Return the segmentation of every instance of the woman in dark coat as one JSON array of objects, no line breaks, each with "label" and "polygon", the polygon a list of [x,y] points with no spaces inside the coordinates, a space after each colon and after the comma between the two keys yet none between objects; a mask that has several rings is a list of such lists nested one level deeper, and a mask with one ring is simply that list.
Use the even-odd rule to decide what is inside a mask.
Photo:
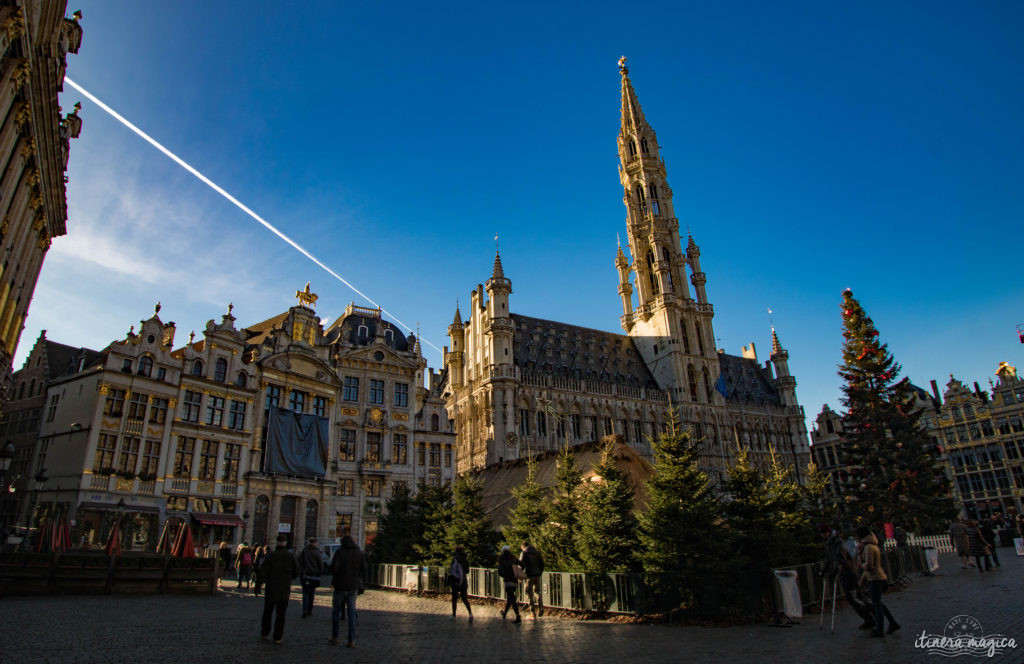
[{"label": "woman in dark coat", "polygon": [[[969,549],[970,555],[975,557],[979,572],[991,571],[990,549],[991,543],[986,540],[978,527],[977,521],[973,519],[969,519],[967,523],[967,534],[969,542]],[[985,568],[982,570],[982,558],[984,558],[985,564]]]},{"label": "woman in dark coat", "polygon": [[451,585],[451,591],[452,619],[455,619],[458,600],[461,599],[469,614],[468,621],[472,624],[473,618],[471,607],[468,601],[468,577],[470,566],[464,548],[460,546],[455,548],[452,561],[449,570],[449,581]]},{"label": "woman in dark coat", "polygon": [[518,561],[511,552],[509,546],[503,545],[498,561],[498,573],[504,583],[507,598],[505,608],[500,612],[503,620],[511,607],[516,615],[515,623],[521,623],[521,618],[518,605],[516,593],[517,593],[518,581],[515,572],[516,567],[518,567]]}]

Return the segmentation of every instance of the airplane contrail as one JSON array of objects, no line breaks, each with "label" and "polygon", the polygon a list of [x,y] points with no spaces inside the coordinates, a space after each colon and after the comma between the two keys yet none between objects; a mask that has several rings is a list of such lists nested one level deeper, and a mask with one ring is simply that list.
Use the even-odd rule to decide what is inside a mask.
[{"label": "airplane contrail", "polygon": [[[80,85],[65,76],[65,81],[99,107],[129,129],[168,157],[241,210],[249,216],[368,302],[378,308],[411,333],[412,328],[401,321],[393,314],[382,307],[292,239],[210,179],[114,110]],[[420,340],[439,352],[443,351],[435,345],[421,336]]]}]

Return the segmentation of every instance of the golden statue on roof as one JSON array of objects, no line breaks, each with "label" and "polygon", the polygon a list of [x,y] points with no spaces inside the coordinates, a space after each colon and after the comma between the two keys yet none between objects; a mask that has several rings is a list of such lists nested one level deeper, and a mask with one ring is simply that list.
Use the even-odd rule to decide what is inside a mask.
[{"label": "golden statue on roof", "polygon": [[1006,361],[1001,361],[997,370],[996,374],[1001,377],[1012,378],[1017,378],[1017,372],[1016,367],[1009,365]]},{"label": "golden statue on roof", "polygon": [[296,291],[295,297],[299,300],[301,306],[305,306],[312,309],[316,307],[315,306],[318,296],[310,291],[310,282],[307,282],[303,291]]}]

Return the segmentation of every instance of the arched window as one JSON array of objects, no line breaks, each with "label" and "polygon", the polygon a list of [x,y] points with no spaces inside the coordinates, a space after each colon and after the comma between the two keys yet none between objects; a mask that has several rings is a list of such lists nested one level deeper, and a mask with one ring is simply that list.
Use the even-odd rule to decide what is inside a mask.
[{"label": "arched window", "polygon": [[689,381],[689,388],[692,401],[697,402],[698,400],[698,380],[693,365],[688,365],[687,370]]},{"label": "arched window", "polygon": [[657,189],[655,184],[651,184],[649,187],[650,190],[651,206],[652,213],[655,215],[660,215],[660,207],[658,199]]},{"label": "arched window", "polygon": [[655,260],[652,252],[648,250],[647,256],[648,272],[649,282],[651,290],[651,294],[655,295],[659,293],[657,278],[655,272]]},{"label": "arched window", "polygon": [[650,195],[651,200],[655,200],[659,198],[658,196],[657,189],[656,185],[652,183],[649,185]]},{"label": "arched window", "polygon": [[252,540],[255,543],[259,545],[266,544],[268,532],[270,502],[268,497],[264,495],[259,495],[255,501]]},{"label": "arched window", "polygon": [[637,153],[636,142],[632,139],[630,139],[629,144],[629,153],[630,158],[636,157]]},{"label": "arched window", "polygon": [[243,371],[239,371],[235,382],[236,386],[243,387],[247,387],[247,374]]},{"label": "arched window", "polygon": [[318,523],[318,503],[312,499],[307,501],[306,507],[304,536],[307,540],[310,538],[317,537]]},{"label": "arched window", "polygon": [[834,426],[832,420],[826,420],[826,427],[827,433],[831,434],[835,433]]},{"label": "arched window", "polygon": [[28,393],[30,397],[34,395],[35,391],[35,379],[32,379],[29,386]]},{"label": "arched window", "polygon": [[707,371],[705,368],[702,372],[703,383],[706,401],[710,403],[712,399],[712,395],[709,376]]},{"label": "arched window", "polygon": [[685,320],[681,320],[681,327],[683,347],[684,353],[689,354],[691,353],[691,343],[690,339],[689,326]]},{"label": "arched window", "polygon": [[393,345],[394,343],[394,331],[391,329],[386,329],[384,333],[385,340],[388,344]]},{"label": "arched window", "polygon": [[196,360],[193,362],[192,369],[192,375],[197,376],[202,376],[204,372],[204,366],[202,360]]},{"label": "arched window", "polygon": [[647,209],[643,186],[641,185],[637,185],[636,190],[636,195],[637,205],[640,213],[645,214]]},{"label": "arched window", "polygon": [[368,337],[368,327],[365,325],[360,325],[357,329],[357,335],[358,339],[362,340],[366,340]]},{"label": "arched window", "polygon": [[431,415],[431,431],[439,431],[439,415],[435,413]]},{"label": "arched window", "polygon": [[140,358],[137,371],[139,375],[148,377],[151,375],[153,366],[153,358],[147,355],[145,355]]},{"label": "arched window", "polygon": [[705,351],[701,326],[701,324],[697,321],[695,321],[696,336],[699,352],[701,355],[705,355]]},{"label": "arched window", "polygon": [[25,389],[26,385],[23,381],[20,385],[18,398],[20,399],[24,398]]},{"label": "arched window", "polygon": [[647,156],[649,153],[648,142],[646,136],[641,139],[641,152],[643,156]]},{"label": "arched window", "polygon": [[226,381],[226,377],[228,364],[225,358],[217,358],[215,365],[214,380],[220,382]]},{"label": "arched window", "polygon": [[[663,260],[667,265],[671,266],[671,263],[669,251],[666,247],[662,249],[663,255]],[[668,273],[669,280],[668,287],[670,291],[674,289],[674,285],[671,268]]]}]

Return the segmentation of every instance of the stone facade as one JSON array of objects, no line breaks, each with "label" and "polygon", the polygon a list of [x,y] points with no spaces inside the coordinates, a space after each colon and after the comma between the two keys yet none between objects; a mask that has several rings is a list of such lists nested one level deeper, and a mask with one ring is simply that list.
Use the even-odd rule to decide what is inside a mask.
[{"label": "stone facade", "polygon": [[[102,543],[119,508],[129,514],[127,544],[134,548],[152,548],[165,522],[190,522],[197,545],[214,547],[221,541],[272,541],[278,532],[287,532],[296,543],[312,536],[331,538],[350,533],[364,543],[372,540],[383,505],[396,484],[449,483],[453,477],[454,435],[441,398],[439,375],[427,369],[418,340],[382,318],[380,310],[351,306],[326,330],[314,311],[316,295],[300,290],[300,305],[251,327],[238,327],[231,306],[218,323],[210,319],[200,340],[193,333],[182,347],[174,348],[176,324],[161,321],[159,311],[100,352],[54,344],[42,337],[16,378],[16,389],[28,385],[17,419],[8,415],[2,430],[26,438],[34,456],[15,463],[25,482],[27,500],[11,510],[20,525],[31,525],[59,505],[77,522],[72,539],[95,547]],[[327,419],[329,438],[325,474],[309,476],[265,472],[266,417],[271,405]],[[29,475],[47,469],[47,482],[33,482]]]},{"label": "stone facade", "polygon": [[622,61],[622,110],[618,141],[630,260],[620,246],[615,261],[623,306],[622,335],[514,314],[510,310],[511,281],[504,273],[500,255],[495,256],[491,278],[471,292],[466,320],[458,307],[449,329],[450,347],[444,351],[447,409],[453,416],[458,437],[458,468],[460,472],[566,445],[576,445],[615,432],[642,455],[651,458],[649,438],[661,431],[671,405],[704,445],[703,468],[719,481],[737,444],[750,448],[756,463],[767,463],[772,447],[800,476],[809,459],[804,414],[795,397],[796,380],[788,371],[788,356],[773,329],[770,362],[759,365],[753,343],[738,357],[716,349],[713,323],[714,309],[707,296],[699,249],[691,236],[684,251],[656,135],[642,113],[625,66]]},{"label": "stone facade", "polygon": [[82,37],[78,13],[71,19],[64,18],[67,2],[50,0],[31,2],[21,0],[0,5],[0,116],[8,118],[0,127],[0,249],[0,385],[9,390],[11,367],[44,258],[53,238],[66,234],[67,211],[65,175],[69,155],[70,139],[78,136],[82,125],[77,106],[71,114],[62,115],[57,93],[62,90],[68,53],[77,53]]}]

